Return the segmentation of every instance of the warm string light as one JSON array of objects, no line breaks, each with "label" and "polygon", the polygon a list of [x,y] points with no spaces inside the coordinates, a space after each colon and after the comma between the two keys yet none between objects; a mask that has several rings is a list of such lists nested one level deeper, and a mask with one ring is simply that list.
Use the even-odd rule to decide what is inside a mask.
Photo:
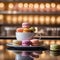
[{"label": "warm string light", "polygon": [[[60,11],[60,4],[58,3],[59,4],[53,3],[8,3],[8,10],[10,11],[14,10],[12,11],[17,11],[17,10],[22,12],[23,11],[36,11],[34,12],[38,11],[42,11],[40,12],[44,11],[49,12],[50,11],[54,11],[52,12],[56,11]],[[0,10],[4,10],[5,8],[5,4],[1,2],[0,5]]]},{"label": "warm string light", "polygon": [[23,16],[22,15],[18,16],[17,20],[18,18],[18,23],[22,23],[23,20]]},{"label": "warm string light", "polygon": [[39,22],[38,23],[39,19],[39,18],[36,14],[36,16],[34,16],[34,24],[38,24]]},{"label": "warm string light", "polygon": [[17,23],[17,16],[13,16],[12,19],[12,23],[15,24]]},{"label": "warm string light", "polygon": [[51,7],[50,8],[50,4],[48,3],[47,3],[45,5],[45,11],[49,12]]},{"label": "warm string light", "polygon": [[29,3],[29,8],[28,6],[29,11],[34,11],[34,7],[33,3]]},{"label": "warm string light", "polygon": [[6,16],[6,22],[9,24],[13,23],[12,22],[12,17],[13,16],[10,15]]},{"label": "warm string light", "polygon": [[56,19],[57,24],[60,24],[60,17],[59,15]]},{"label": "warm string light", "polygon": [[55,16],[51,16],[51,24],[55,24]]},{"label": "warm string light", "polygon": [[15,3],[13,9],[13,11],[18,11],[18,3]]},{"label": "warm string light", "polygon": [[27,11],[28,11],[28,3],[24,3],[24,9],[22,10]]},{"label": "warm string light", "polygon": [[29,15],[31,16],[28,16],[28,22],[31,24],[33,24],[34,20],[33,22],[33,15]]},{"label": "warm string light", "polygon": [[52,12],[56,11],[56,4],[55,3],[51,3],[51,11],[54,11]]},{"label": "warm string light", "polygon": [[42,3],[40,5],[40,10],[41,12],[45,11],[45,5],[46,4]]},{"label": "warm string light", "polygon": [[39,11],[39,5],[40,4],[36,3],[34,5],[34,11]]},{"label": "warm string light", "polygon": [[14,16],[10,15],[6,15],[6,18],[5,16],[6,21],[4,21],[4,15],[0,15],[0,23],[4,23],[3,22],[10,24],[12,23],[13,24],[19,23],[19,24],[23,22],[28,22],[32,24],[34,23],[35,24],[43,24],[41,25],[46,24],[46,25],[53,24],[60,24],[60,16],[55,17],[57,16],[44,16],[40,15],[42,16],[36,15],[12,15]]},{"label": "warm string light", "polygon": [[45,19],[44,16],[40,16],[39,18],[40,24],[44,24]]},{"label": "warm string light", "polygon": [[45,24],[49,25],[50,23],[50,16],[45,16]]},{"label": "warm string light", "polygon": [[27,22],[28,20],[28,16],[26,15],[24,16],[23,17],[23,22]]},{"label": "warm string light", "polygon": [[51,3],[51,8],[55,8],[56,6],[56,4],[55,3]]},{"label": "warm string light", "polygon": [[23,3],[18,3],[18,9],[19,11],[23,11]]},{"label": "warm string light", "polygon": [[58,11],[60,11],[60,4],[57,4],[56,9]]},{"label": "warm string light", "polygon": [[0,3],[0,10],[4,10],[5,6],[5,4],[4,3]]},{"label": "warm string light", "polygon": [[4,17],[3,15],[0,15],[0,23],[3,23]]},{"label": "warm string light", "polygon": [[13,10],[14,6],[14,4],[13,3],[9,3],[8,6],[8,10]]}]

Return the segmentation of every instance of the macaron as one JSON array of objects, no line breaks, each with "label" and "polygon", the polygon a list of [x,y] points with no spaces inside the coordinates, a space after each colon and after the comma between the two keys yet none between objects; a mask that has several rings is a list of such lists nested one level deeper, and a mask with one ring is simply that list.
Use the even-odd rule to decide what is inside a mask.
[{"label": "macaron", "polygon": [[23,32],[23,28],[18,28],[17,27],[16,32]]},{"label": "macaron", "polygon": [[22,45],[22,41],[14,40],[13,41],[13,45]]},{"label": "macaron", "polygon": [[55,51],[60,51],[60,45],[56,44],[52,44],[51,46],[50,44],[50,50]]},{"label": "macaron", "polygon": [[29,28],[25,28],[24,27],[23,32],[30,32]]},{"label": "macaron", "polygon": [[22,46],[28,46],[32,43],[28,40],[23,40],[22,42]]},{"label": "macaron", "polygon": [[23,22],[25,23],[22,23],[22,27],[25,28],[29,28],[30,26],[31,25],[27,22]]},{"label": "macaron", "polygon": [[34,46],[39,46],[39,40],[37,39],[31,39],[33,40],[29,40],[31,41],[31,45]]}]

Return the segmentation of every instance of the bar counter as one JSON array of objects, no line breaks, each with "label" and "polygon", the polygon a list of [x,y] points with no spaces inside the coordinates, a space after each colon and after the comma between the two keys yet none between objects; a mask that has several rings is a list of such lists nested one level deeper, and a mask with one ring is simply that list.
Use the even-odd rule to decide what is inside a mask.
[{"label": "bar counter", "polygon": [[[40,51],[40,53],[36,54],[33,58],[33,60],[60,60],[60,56],[59,52],[46,51]],[[7,50],[2,51],[4,52],[0,51],[0,60],[27,60],[27,56],[26,59],[21,59],[21,57],[20,53],[14,53],[13,51]],[[17,59],[17,57],[19,54],[20,59]],[[37,51],[34,51],[31,53],[35,52]],[[26,52],[27,52],[27,51],[26,50]],[[23,58],[24,58],[24,57],[23,56]]]}]

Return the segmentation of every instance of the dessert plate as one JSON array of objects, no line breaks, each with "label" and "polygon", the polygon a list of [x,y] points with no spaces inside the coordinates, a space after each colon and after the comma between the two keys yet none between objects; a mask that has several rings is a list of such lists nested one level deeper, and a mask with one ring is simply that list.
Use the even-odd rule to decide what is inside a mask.
[{"label": "dessert plate", "polygon": [[10,44],[7,44],[7,49],[11,50],[15,50],[24,51],[42,51],[47,50],[49,49],[45,46],[18,46],[11,44],[13,43],[8,43]]}]

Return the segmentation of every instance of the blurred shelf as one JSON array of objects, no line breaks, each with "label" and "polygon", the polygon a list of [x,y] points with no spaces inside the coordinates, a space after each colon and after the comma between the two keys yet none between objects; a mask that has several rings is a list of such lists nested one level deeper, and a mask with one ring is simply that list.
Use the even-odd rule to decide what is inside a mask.
[{"label": "blurred shelf", "polygon": [[21,26],[21,24],[11,24],[4,23],[0,24],[0,26]]},{"label": "blurred shelf", "polygon": [[0,36],[0,39],[16,39],[16,37],[12,36]]},{"label": "blurred shelf", "polygon": [[0,0],[0,2],[60,2],[60,0]]},{"label": "blurred shelf", "polygon": [[[31,24],[31,26],[36,27],[60,27],[60,23],[59,25],[57,24],[52,24],[48,25],[44,24],[43,25],[39,24],[35,25],[37,24]],[[16,23],[18,24],[12,24],[2,23],[4,24],[0,24],[0,26],[21,26],[21,24]]]},{"label": "blurred shelf", "polygon": [[[42,41],[43,40],[47,40],[45,39],[50,40],[54,40],[52,39],[57,40],[59,39],[60,41],[60,36],[41,36]],[[16,37],[12,36],[8,37],[10,36],[0,36],[0,39],[15,39],[16,41]],[[41,38],[39,36],[34,36],[33,38],[37,39]]]},{"label": "blurred shelf", "polygon": [[21,12],[17,11],[19,12],[15,11],[10,11],[12,12],[8,11],[0,11],[0,14],[5,14],[6,15],[10,14],[11,15],[16,15],[14,14],[21,15],[19,14],[24,15],[36,15],[34,14],[39,15],[44,15],[42,14],[47,15],[60,15],[60,12],[55,11],[57,12]]},{"label": "blurred shelf", "polygon": [[[52,39],[56,40],[60,39],[60,36],[42,36],[41,35],[41,39],[45,39],[54,40]],[[39,39],[40,37],[40,36],[36,36],[33,38]]]}]

